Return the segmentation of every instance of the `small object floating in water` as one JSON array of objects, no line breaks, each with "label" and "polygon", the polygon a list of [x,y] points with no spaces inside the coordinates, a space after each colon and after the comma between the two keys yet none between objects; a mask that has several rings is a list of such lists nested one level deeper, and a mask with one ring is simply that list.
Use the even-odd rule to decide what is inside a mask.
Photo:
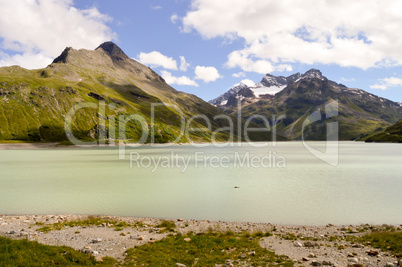
[{"label": "small object floating in water", "polygon": [[241,188],[239,186],[235,186],[234,188]]}]

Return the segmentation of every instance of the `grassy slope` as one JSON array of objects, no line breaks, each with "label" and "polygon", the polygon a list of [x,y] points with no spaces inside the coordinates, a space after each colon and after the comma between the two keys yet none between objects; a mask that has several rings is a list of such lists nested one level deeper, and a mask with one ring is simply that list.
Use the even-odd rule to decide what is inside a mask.
[{"label": "grassy slope", "polygon": [[383,131],[379,133],[369,136],[364,140],[367,142],[397,142],[402,143],[402,120],[399,121],[399,122],[391,126],[390,126]]},{"label": "grassy slope", "polygon": [[[156,142],[168,142],[174,140],[180,133],[181,123],[179,113],[174,107],[178,108],[183,111],[187,119],[192,115],[200,113],[206,114],[212,121],[212,130],[216,129],[227,123],[212,120],[212,116],[222,112],[194,96],[176,91],[168,85],[153,71],[138,63],[129,61],[127,66],[116,66],[112,60],[102,51],[74,50],[70,49],[67,63],[55,63],[44,69],[36,70],[27,70],[16,66],[0,68],[0,140],[57,141],[65,139],[64,130],[64,116],[76,103],[87,102],[98,104],[98,100],[105,100],[107,105],[114,104],[115,108],[106,108],[106,125],[109,125],[107,116],[112,116],[137,114],[145,118],[146,122],[150,125],[151,121],[151,103],[160,103],[155,109],[155,124]],[[99,115],[96,109],[86,108],[79,111],[74,119],[73,128],[77,136],[88,139],[96,138]],[[138,122],[133,121],[129,124],[127,132],[128,139],[138,139],[142,132]],[[211,131],[205,131],[201,133],[194,132],[190,134],[192,141],[209,141]],[[193,122],[192,126],[199,128],[206,123],[201,120]],[[221,133],[218,137],[225,138],[227,134]],[[188,141],[184,135],[181,141]]]}]

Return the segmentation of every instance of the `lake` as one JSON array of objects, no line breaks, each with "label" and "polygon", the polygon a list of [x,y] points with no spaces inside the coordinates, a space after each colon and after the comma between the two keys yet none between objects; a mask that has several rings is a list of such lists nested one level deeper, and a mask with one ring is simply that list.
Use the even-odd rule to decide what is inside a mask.
[{"label": "lake", "polygon": [[[26,150],[0,150],[0,214],[81,214],[144,217],[198,219],[261,222],[287,224],[323,225],[328,223],[339,224],[357,224],[361,223],[382,224],[402,224],[402,144],[369,144],[357,142],[339,142],[339,164],[331,165],[312,155],[301,142],[278,142],[275,146],[255,147],[249,144],[220,147],[213,146],[199,147],[185,145],[127,148],[124,153],[125,159],[119,159],[119,150],[115,147],[64,148]],[[309,142],[311,146],[323,151],[325,142]]]}]

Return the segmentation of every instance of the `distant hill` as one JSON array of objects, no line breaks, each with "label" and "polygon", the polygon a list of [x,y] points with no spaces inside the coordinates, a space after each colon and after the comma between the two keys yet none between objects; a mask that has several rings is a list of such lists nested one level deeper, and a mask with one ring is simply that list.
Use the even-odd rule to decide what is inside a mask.
[{"label": "distant hill", "polygon": [[[360,89],[350,88],[327,79],[318,69],[312,69],[303,74],[297,73],[287,77],[275,76],[268,74],[264,76],[260,83],[253,86],[248,86],[244,84],[237,85],[221,96],[209,102],[229,114],[235,114],[237,110],[237,102],[241,101],[242,117],[246,119],[254,115],[261,115],[268,118],[284,116],[276,125],[277,132],[281,135],[294,140],[301,139],[303,134],[305,139],[314,140],[323,140],[326,136],[326,124],[332,122],[338,122],[340,140],[353,140],[372,133],[379,128],[388,126],[402,118],[402,108],[401,104],[372,94]],[[327,103],[338,102],[338,116],[326,117],[323,112]],[[303,129],[303,123],[320,108],[322,119],[313,122]],[[262,120],[256,122],[263,124]]]},{"label": "distant hill", "polygon": [[[167,84],[164,79],[151,69],[130,58],[115,44],[107,41],[94,50],[75,49],[68,47],[47,68],[36,70],[29,70],[16,66],[0,68],[0,140],[53,141],[60,141],[68,139],[64,130],[64,122],[67,114],[72,107],[79,103],[92,103],[97,105],[102,101],[106,106],[104,114],[95,108],[85,108],[78,110],[72,121],[72,128],[74,136],[84,140],[97,140],[106,131],[106,138],[122,136],[123,131],[126,135],[126,139],[138,141],[144,131],[154,132],[154,142],[170,142],[179,137],[181,142],[197,141],[210,141],[212,132],[223,127],[229,126],[229,122],[225,119],[215,119],[214,116],[224,113],[196,96],[178,91]],[[191,131],[188,136],[180,136],[182,124],[182,113],[186,120],[195,115],[203,114],[211,123],[210,130],[206,129],[208,125],[204,118],[197,118],[191,122],[191,127],[205,128],[201,131]],[[143,129],[139,121],[133,120],[128,122],[126,129],[119,129],[119,124],[132,114],[138,115],[145,119],[149,129]],[[215,135],[217,140],[227,140],[229,136],[229,131],[221,131]],[[270,134],[260,135],[256,134],[256,140],[269,138]],[[152,104],[157,104],[153,116],[151,110]],[[152,126],[152,115],[155,119]],[[151,141],[149,134],[147,142]]]},{"label": "distant hill", "polygon": [[402,120],[401,120],[394,125],[387,127],[384,131],[380,131],[382,132],[370,136],[365,139],[366,142],[395,142],[402,143]]}]

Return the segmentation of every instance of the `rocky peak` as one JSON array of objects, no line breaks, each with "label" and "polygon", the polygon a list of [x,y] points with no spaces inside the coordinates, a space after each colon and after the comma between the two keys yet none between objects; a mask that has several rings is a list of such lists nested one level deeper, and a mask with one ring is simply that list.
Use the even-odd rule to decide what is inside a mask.
[{"label": "rocky peak", "polygon": [[281,76],[275,76],[270,74],[266,74],[262,79],[260,83],[262,85],[267,87],[274,86],[282,86],[288,83],[285,77]]},{"label": "rocky peak", "polygon": [[303,76],[303,78],[317,78],[322,80],[326,79],[322,74],[320,70],[316,69],[313,68],[313,69],[308,70]]},{"label": "rocky peak", "polygon": [[54,59],[52,63],[67,63],[67,59],[70,52],[73,48],[71,47],[67,47],[59,56]]},{"label": "rocky peak", "polygon": [[128,59],[129,58],[123,51],[123,50],[114,43],[110,41],[102,43],[99,47],[98,46],[95,50],[103,49],[108,55],[115,59],[120,60]]}]

